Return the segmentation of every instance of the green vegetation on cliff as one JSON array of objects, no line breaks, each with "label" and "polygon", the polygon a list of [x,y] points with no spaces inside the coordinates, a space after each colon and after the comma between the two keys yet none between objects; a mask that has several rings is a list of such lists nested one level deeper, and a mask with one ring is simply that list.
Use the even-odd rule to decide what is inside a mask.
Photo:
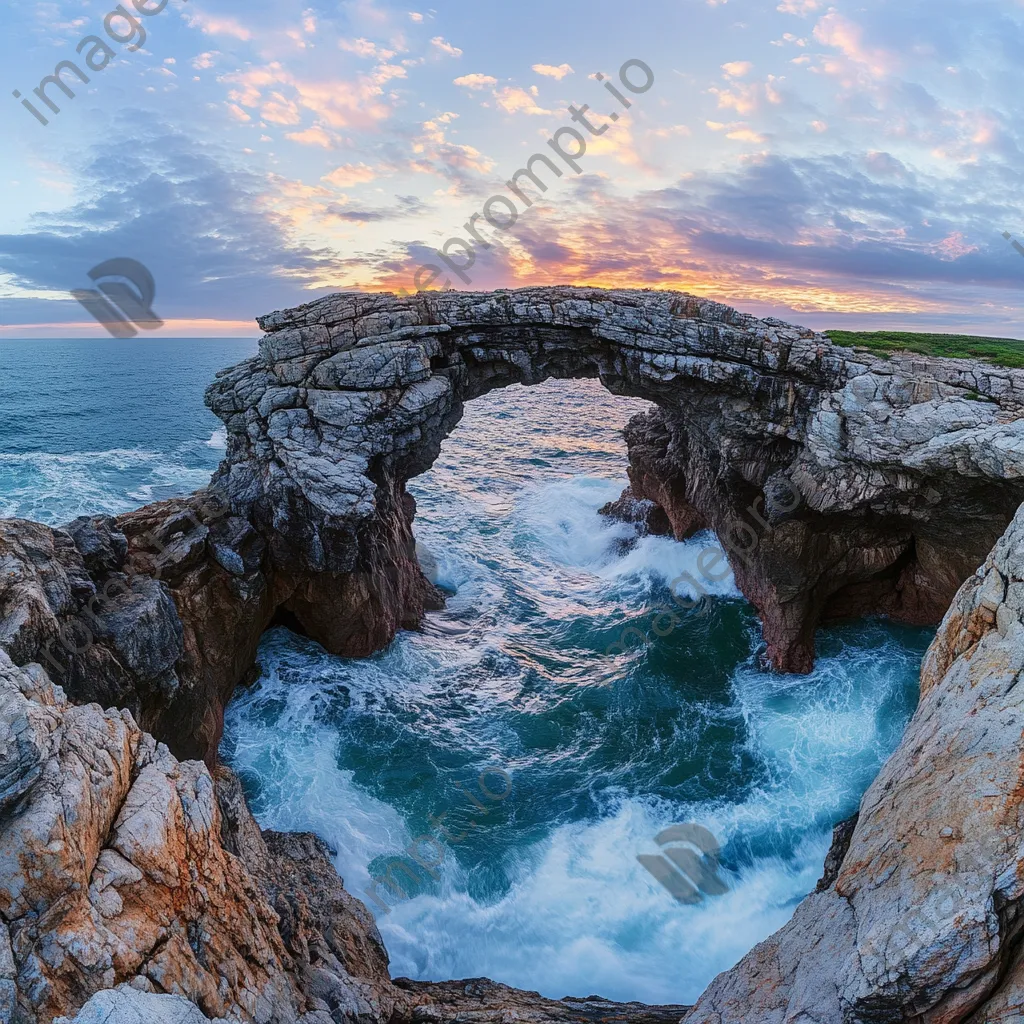
[{"label": "green vegetation on cliff", "polygon": [[951,358],[972,358],[1007,367],[1024,368],[1024,341],[1010,339],[948,334],[913,333],[892,331],[860,332],[840,330],[826,330],[825,334],[836,344],[869,351],[884,356],[901,350],[924,355]]}]

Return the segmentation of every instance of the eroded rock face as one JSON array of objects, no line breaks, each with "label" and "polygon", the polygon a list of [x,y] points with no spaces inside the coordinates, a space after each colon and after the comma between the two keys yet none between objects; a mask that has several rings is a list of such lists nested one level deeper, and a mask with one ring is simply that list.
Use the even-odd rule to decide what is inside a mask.
[{"label": "eroded rock face", "polygon": [[781,1024],[803,1020],[827,1024],[919,1022],[923,1024],[1006,1021],[1024,1018],[1024,971],[1021,948],[1024,902],[1024,687],[1019,686],[1024,670],[1024,512],[1022,508],[983,566],[959,590],[923,663],[921,703],[899,747],[865,795],[845,856],[832,884],[804,900],[788,925],[754,949],[736,968],[716,978],[687,1019],[687,1024]]},{"label": "eroded rock face", "polygon": [[143,728],[167,742],[177,756],[214,759],[222,728],[223,705],[254,664],[256,646],[275,608],[271,583],[263,569],[264,542],[249,524],[232,516],[212,491],[202,491],[188,498],[158,503],[115,520],[105,517],[77,520],[61,530],[19,520],[0,521],[0,648],[17,664],[42,663],[73,701],[128,709]]},{"label": "eroded rock face", "polygon": [[[101,996],[82,1020],[105,1020],[104,1007],[132,1021],[138,1007],[152,1006],[155,1019],[190,1021],[223,1018],[272,1024],[387,1021],[399,1001],[387,975],[387,957],[369,912],[344,891],[324,846],[316,837],[263,835],[252,820],[233,775],[218,768],[219,788],[201,761],[180,762],[137,725],[129,712],[71,704],[38,665],[20,669],[0,652],[0,1005],[17,1024],[48,1024],[56,1015],[73,1015],[96,994],[126,984],[133,991]],[[183,996],[193,1008],[141,998],[146,994]]]},{"label": "eroded rock face", "polygon": [[822,619],[878,613],[917,624],[938,622],[957,588],[986,555],[1024,497],[1024,373],[955,360],[881,359],[832,345],[820,334],[679,293],[538,288],[496,293],[423,293],[414,297],[343,293],[259,319],[266,333],[258,356],[219,376],[206,399],[228,428],[228,452],[217,478],[237,515],[249,520],[267,541],[273,570],[301,582],[285,605],[305,630],[337,653],[362,654],[386,641],[404,615],[416,618],[431,596],[407,554],[412,520],[404,483],[430,466],[467,401],[505,384],[580,377],[598,378],[614,393],[649,399],[659,407],[629,425],[631,498],[651,500],[663,510],[677,538],[711,526],[731,550],[738,584],[762,614],[770,662],[782,670],[808,671],[813,663],[813,632]]}]

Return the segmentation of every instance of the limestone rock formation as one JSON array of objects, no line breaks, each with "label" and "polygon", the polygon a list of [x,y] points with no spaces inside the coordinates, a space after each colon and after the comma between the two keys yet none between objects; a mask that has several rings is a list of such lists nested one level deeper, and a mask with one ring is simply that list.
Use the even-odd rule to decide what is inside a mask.
[{"label": "limestone rock formation", "polygon": [[887,360],[835,346],[820,334],[679,293],[559,288],[487,293],[341,294],[259,319],[265,331],[258,356],[221,375],[206,400],[228,427],[228,452],[217,479],[237,515],[249,521],[267,542],[272,570],[296,588],[282,605],[305,631],[337,653],[362,654],[386,642],[404,616],[417,617],[430,596],[407,554],[413,510],[404,483],[430,466],[468,400],[507,384],[577,377],[599,378],[612,392],[651,400],[658,408],[629,424],[631,497],[651,500],[663,510],[677,537],[711,526],[730,549],[738,584],[762,615],[770,662],[783,670],[806,671],[812,666],[814,630],[822,619],[880,612],[916,624],[938,622],[957,588],[987,554],[1024,497],[1024,372],[962,361],[896,357]]},{"label": "limestone rock formation", "polygon": [[[271,1024],[388,1021],[399,1000],[387,974],[387,957],[369,912],[344,891],[323,844],[314,836],[262,834],[250,816],[233,775],[219,768],[217,784],[201,761],[180,762],[136,725],[130,713],[70,703],[38,665],[18,669],[0,652],[0,985],[0,1004],[16,1024],[46,1024],[59,1014],[73,1014],[96,994],[126,983],[134,992],[183,996],[206,1016],[196,1017],[164,1000],[153,1004],[169,1020],[226,1018]],[[151,1002],[124,990],[120,996],[104,996],[93,1006],[130,1014]]]},{"label": "limestone rock formation", "polygon": [[334,653],[359,657],[379,649],[443,599],[417,565],[409,478],[429,468],[467,400],[512,382],[533,383],[552,377],[598,377],[613,392],[651,399],[658,407],[628,425],[631,489],[617,509],[679,537],[712,526],[729,550],[737,582],[762,615],[768,658],[778,668],[803,672],[812,665],[814,629],[824,619],[881,612],[912,623],[937,623],[959,585],[985,556],[1024,496],[1024,373],[953,360],[880,359],[833,346],[822,335],[677,293],[550,288],[488,294],[338,295],[265,318],[260,355],[220,374],[206,398],[228,429],[228,452],[212,487],[189,498],[160,503],[113,520],[83,519],[60,531],[13,521],[0,529],[0,646],[16,663],[43,662],[72,698],[130,708],[140,724],[182,757],[215,760],[226,701],[251,670],[260,634],[275,620],[308,634]]}]

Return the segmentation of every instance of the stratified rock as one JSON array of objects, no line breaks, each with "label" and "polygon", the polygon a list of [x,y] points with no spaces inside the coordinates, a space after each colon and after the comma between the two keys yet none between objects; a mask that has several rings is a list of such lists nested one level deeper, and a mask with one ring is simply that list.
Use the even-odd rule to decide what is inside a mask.
[{"label": "stratified rock", "polygon": [[1024,971],[1021,946],[1024,912],[1024,845],[1021,840],[1024,789],[1024,647],[1024,507],[981,567],[959,590],[926,657],[922,671],[922,701],[897,750],[866,793],[842,865],[832,884],[802,901],[790,923],[756,947],[734,969],[719,976],[700,999],[686,1024],[787,1024],[795,1021],[948,1024],[1018,1020],[1024,1015]]},{"label": "stratified rock", "polygon": [[679,539],[710,526],[729,550],[737,583],[762,614],[769,660],[783,671],[808,671],[813,663],[815,629],[823,619],[879,613],[916,624],[938,622],[957,588],[985,556],[1024,497],[1024,372],[969,361],[873,356],[832,345],[824,335],[680,293],[556,287],[490,293],[340,294],[259,319],[266,333],[257,356],[220,375],[206,399],[227,427],[229,449],[217,477],[235,516],[248,521],[265,540],[282,607],[299,627],[338,654],[362,655],[385,644],[401,624],[416,620],[435,598],[409,555],[412,512],[404,484],[431,465],[469,400],[506,384],[595,376],[613,393],[649,399],[659,408],[635,418],[628,428],[631,496],[658,504]]}]

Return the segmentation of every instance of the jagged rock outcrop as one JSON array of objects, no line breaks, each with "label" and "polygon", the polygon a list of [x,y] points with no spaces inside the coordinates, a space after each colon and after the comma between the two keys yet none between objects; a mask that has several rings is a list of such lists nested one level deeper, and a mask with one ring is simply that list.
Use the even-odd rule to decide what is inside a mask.
[{"label": "jagged rock outcrop", "polygon": [[158,503],[115,520],[105,517],[77,520],[61,530],[19,520],[0,521],[0,648],[17,664],[42,663],[73,701],[128,709],[144,729],[168,744],[177,756],[207,758],[212,763],[222,731],[223,708],[237,684],[252,670],[257,645],[274,609],[270,582],[262,570],[264,543],[251,526],[231,514],[214,490],[204,490],[188,498]]},{"label": "jagged rock outcrop", "polygon": [[651,500],[664,511],[677,537],[711,526],[730,549],[738,584],[762,615],[770,662],[783,670],[806,671],[812,666],[814,629],[824,619],[878,612],[918,624],[938,622],[957,588],[992,547],[1024,497],[1024,373],[962,361],[875,357],[835,346],[820,334],[679,293],[535,287],[497,293],[422,293],[416,296],[341,294],[259,319],[265,331],[258,356],[221,375],[206,397],[228,429],[228,452],[217,479],[233,506],[267,541],[273,571],[298,582],[284,606],[304,630],[337,653],[359,654],[388,640],[398,621],[424,607],[422,584],[407,555],[412,512],[404,482],[429,468],[467,401],[497,387],[554,378],[597,377],[614,393],[649,399],[659,407],[629,424],[631,497]]},{"label": "jagged rock outcrop", "polygon": [[321,842],[314,837],[265,835],[255,826],[230,774],[220,768],[224,810],[208,768],[199,761],[180,762],[137,725],[129,712],[71,704],[37,664],[19,670],[0,652],[0,964],[4,988],[0,990],[15,1024],[47,1024],[55,1015],[73,1013],[97,993],[124,983],[141,992],[184,996],[207,1016],[272,1024],[387,1021],[397,1003],[387,970],[387,957],[368,911],[345,893]]},{"label": "jagged rock outcrop", "polygon": [[925,658],[921,679],[921,703],[899,746],[863,798],[849,844],[832,884],[802,901],[790,923],[756,947],[739,965],[713,982],[687,1019],[687,1024],[783,1024],[789,1022],[899,1024],[948,1024],[1024,1019],[1024,688],[1019,685],[1024,674],[1024,507],[984,563],[959,590]]}]

